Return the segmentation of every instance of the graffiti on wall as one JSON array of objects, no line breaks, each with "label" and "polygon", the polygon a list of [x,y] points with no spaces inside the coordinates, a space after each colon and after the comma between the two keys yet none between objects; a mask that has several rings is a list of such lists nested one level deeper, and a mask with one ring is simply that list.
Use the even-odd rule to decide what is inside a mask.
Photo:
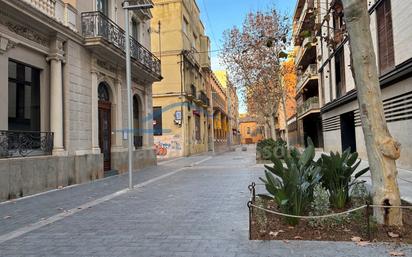
[{"label": "graffiti on wall", "polygon": [[167,135],[163,136],[155,137],[155,150],[158,157],[162,158],[166,158],[182,156],[182,152],[183,148],[182,147],[181,136],[179,135]]}]

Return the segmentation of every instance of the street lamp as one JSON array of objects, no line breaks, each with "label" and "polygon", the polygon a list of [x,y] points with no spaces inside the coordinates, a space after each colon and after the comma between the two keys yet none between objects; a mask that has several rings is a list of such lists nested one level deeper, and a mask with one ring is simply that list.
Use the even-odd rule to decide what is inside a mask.
[{"label": "street lamp", "polygon": [[129,10],[147,9],[154,8],[153,4],[129,5],[129,1],[123,1],[123,8],[125,11],[125,38],[126,66],[126,75],[128,111],[128,161],[129,183],[129,189],[133,189],[132,174],[133,170],[132,163],[132,155],[133,145],[132,130],[133,132],[132,125],[132,106],[131,83],[131,62],[130,43],[129,14]]},{"label": "street lamp", "polygon": [[214,103],[213,96],[218,93],[217,92],[213,92],[212,90],[211,95],[211,99],[210,104],[212,108],[212,116],[211,114],[212,118],[211,126],[212,138],[212,152],[214,156],[215,153],[215,142],[214,125],[214,111],[213,107]]}]

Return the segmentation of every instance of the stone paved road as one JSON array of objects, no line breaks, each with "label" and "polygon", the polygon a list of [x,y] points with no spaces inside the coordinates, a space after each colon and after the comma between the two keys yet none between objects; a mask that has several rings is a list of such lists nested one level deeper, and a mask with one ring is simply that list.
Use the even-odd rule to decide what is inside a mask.
[{"label": "stone paved road", "polygon": [[[212,158],[204,156],[193,157],[169,162],[142,172],[137,177],[139,183],[147,182],[135,189],[106,199],[97,204],[96,200],[121,189],[127,178],[118,177],[19,201],[15,205],[11,203],[0,205],[1,218],[6,212],[16,216],[0,221],[0,256],[139,256],[143,257],[162,256],[195,256],[222,256],[226,257],[237,256],[317,256],[389,256],[389,251],[396,249],[403,252],[408,256],[412,256],[411,246],[376,245],[368,247],[358,247],[351,243],[319,242],[286,242],[279,241],[265,242],[248,240],[248,215],[246,205],[248,198],[247,185],[252,181],[257,181],[258,176],[262,174],[262,167],[254,164],[252,151],[244,152],[239,151],[219,155]],[[68,209],[75,209],[74,213],[53,221],[55,206],[63,206]],[[51,222],[37,227],[33,230],[28,229],[40,216]],[[12,235],[17,230],[23,228],[19,236],[15,235],[6,242],[4,235]],[[92,207],[77,210],[77,206],[93,201]],[[159,177],[171,172],[176,172],[166,177]],[[151,180],[156,177],[161,179]]]}]

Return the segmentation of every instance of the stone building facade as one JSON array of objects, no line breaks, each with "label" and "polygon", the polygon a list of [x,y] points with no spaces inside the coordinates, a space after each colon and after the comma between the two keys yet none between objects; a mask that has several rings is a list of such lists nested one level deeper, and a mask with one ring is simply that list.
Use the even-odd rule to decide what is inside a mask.
[{"label": "stone building facade", "polygon": [[[371,23],[371,27],[380,78],[385,116],[390,132],[402,145],[401,158],[397,161],[398,167],[412,169],[412,137],[408,134],[412,129],[411,101],[412,93],[412,50],[410,46],[412,38],[411,22],[412,8],[402,0],[376,0],[368,2]],[[324,104],[322,108],[323,135],[325,142],[325,151],[341,151],[350,147],[354,151],[359,152],[361,158],[367,158],[356,93],[356,89],[350,67],[350,56],[349,41],[346,34],[341,2],[336,0],[332,6],[330,1],[323,1],[320,8],[322,17],[327,15],[325,8],[331,6],[329,18],[322,27],[320,41],[317,51],[319,58],[318,66],[320,83],[324,97]]]},{"label": "stone building facade", "polygon": [[210,123],[209,119],[210,99],[207,94],[210,83],[211,64],[209,55],[210,43],[209,39],[205,34],[205,29],[200,19],[200,11],[195,0],[154,0],[155,6],[153,10],[152,28],[159,28],[160,22],[160,31],[152,34],[152,48],[156,55],[161,56],[164,79],[153,86],[154,124],[154,137],[158,158],[168,158],[182,156],[188,156],[208,151],[209,147]]},{"label": "stone building facade", "polygon": [[226,92],[226,96],[228,119],[228,136],[229,136],[228,140],[230,140],[230,144],[240,144],[239,123],[239,101],[237,93],[237,88],[233,85],[229,79],[228,71],[222,70],[214,71],[214,72],[221,85]]},{"label": "stone building facade", "polygon": [[239,119],[239,123],[240,143],[243,144],[255,144],[264,139],[264,127],[258,124],[258,123],[255,118],[246,115],[242,115]]},{"label": "stone building facade", "polygon": [[[0,97],[0,200],[6,200],[96,179],[112,174],[122,173],[127,170],[127,106],[127,93],[125,84],[124,15],[120,0],[0,0],[0,86],[2,93]],[[150,21],[152,17],[149,10],[132,12],[130,23],[134,35],[131,39],[132,53],[132,68],[134,116],[134,169],[156,164],[156,160],[153,149],[152,118],[152,83],[161,80],[160,62],[150,51]]]},{"label": "stone building facade", "polygon": [[212,112],[210,117],[212,118],[211,122],[213,122],[213,136],[210,137],[211,142],[213,140],[214,148],[216,152],[227,150],[228,146],[229,119],[228,110],[228,102],[227,91],[225,90],[216,76],[214,72],[210,73],[211,91],[210,96],[211,102]]}]

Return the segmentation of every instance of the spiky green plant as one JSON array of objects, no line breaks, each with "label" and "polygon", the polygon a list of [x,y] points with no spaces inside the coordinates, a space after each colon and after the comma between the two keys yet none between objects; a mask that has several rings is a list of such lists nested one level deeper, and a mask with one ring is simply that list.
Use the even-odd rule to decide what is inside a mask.
[{"label": "spiky green plant", "polygon": [[[330,196],[330,201],[333,206],[337,208],[344,208],[346,204],[349,200],[349,190],[351,185],[353,184],[352,177],[359,165],[360,165],[361,161],[356,162],[358,158],[358,153],[351,153],[350,148],[345,150],[342,154],[330,152],[330,155],[322,154],[321,158],[318,160],[318,164],[321,166],[322,182],[325,187],[329,190]],[[354,180],[366,173],[370,168],[366,168],[361,170],[354,175]]]},{"label": "spiky green plant", "polygon": [[[273,167],[265,165],[265,178],[259,178],[265,185],[267,191],[275,200],[282,211],[288,214],[297,215],[302,215],[313,199],[313,189],[316,184],[318,184],[321,178],[320,169],[313,160],[315,155],[315,149],[312,141],[308,139],[309,146],[301,154],[295,149],[285,156],[284,159],[286,166],[285,168],[278,158],[272,157]],[[299,220],[295,218],[286,218],[287,222],[292,225],[298,224]]]}]

